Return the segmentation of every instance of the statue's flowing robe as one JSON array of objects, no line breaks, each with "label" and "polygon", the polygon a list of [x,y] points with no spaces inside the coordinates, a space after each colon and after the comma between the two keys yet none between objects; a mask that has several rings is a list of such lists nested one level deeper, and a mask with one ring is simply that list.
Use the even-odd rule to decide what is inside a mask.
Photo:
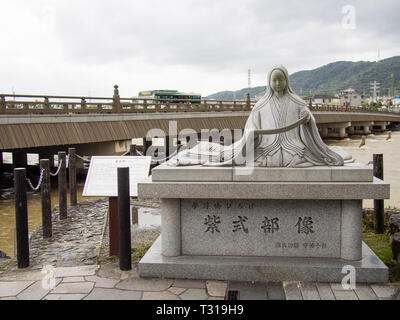
[{"label": "statue's flowing robe", "polygon": [[343,158],[338,154],[330,149],[321,139],[314,118],[305,104],[298,103],[287,94],[280,97],[273,95],[264,103],[259,105],[250,115],[246,124],[245,131],[249,131],[263,129],[272,129],[284,127],[299,120],[301,112],[310,114],[310,118],[308,122],[288,131],[276,134],[259,136],[255,144],[255,164],[259,166],[276,167],[296,167],[319,166],[327,165],[332,166],[341,166],[344,162]]}]

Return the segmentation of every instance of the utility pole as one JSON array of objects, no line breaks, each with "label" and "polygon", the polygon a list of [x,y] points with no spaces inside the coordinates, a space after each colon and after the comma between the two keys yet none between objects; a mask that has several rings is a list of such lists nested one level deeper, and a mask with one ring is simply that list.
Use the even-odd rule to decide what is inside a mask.
[{"label": "utility pole", "polygon": [[391,95],[393,98],[395,94],[394,89],[394,73],[391,73]]},{"label": "utility pole", "polygon": [[251,81],[251,69],[248,69],[248,86],[247,101],[247,105],[249,109],[250,107],[251,98],[250,100]]},{"label": "utility pole", "polygon": [[377,102],[377,94],[379,91],[379,89],[380,83],[376,82],[376,81],[375,79],[373,83],[370,83],[371,86],[371,90],[373,94],[373,102]]}]

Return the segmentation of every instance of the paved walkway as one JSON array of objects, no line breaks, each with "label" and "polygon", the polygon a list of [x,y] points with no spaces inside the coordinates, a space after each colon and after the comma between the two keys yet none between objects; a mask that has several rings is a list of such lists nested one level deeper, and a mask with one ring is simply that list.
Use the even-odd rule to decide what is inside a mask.
[{"label": "paved walkway", "polygon": [[118,263],[113,264],[76,267],[60,267],[46,270],[24,271],[20,270],[0,276],[0,300],[105,300],[224,300],[228,292],[237,291],[239,300],[369,300],[386,300],[395,299],[400,300],[400,283],[384,285],[380,284],[372,285],[358,284],[355,290],[344,290],[340,284],[296,282],[272,283],[255,283],[220,281],[190,280],[155,279],[140,278],[136,270],[126,271],[119,270]]}]

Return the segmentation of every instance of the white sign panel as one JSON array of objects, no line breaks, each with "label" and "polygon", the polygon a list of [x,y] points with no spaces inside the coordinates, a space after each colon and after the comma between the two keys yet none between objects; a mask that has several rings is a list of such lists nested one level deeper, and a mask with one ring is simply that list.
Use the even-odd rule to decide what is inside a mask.
[{"label": "white sign panel", "polygon": [[130,167],[130,197],[137,197],[137,184],[140,182],[150,182],[152,177],[148,176],[151,162],[151,157],[141,156],[92,156],[82,195],[87,197],[94,196],[118,197],[117,176],[117,167]]}]

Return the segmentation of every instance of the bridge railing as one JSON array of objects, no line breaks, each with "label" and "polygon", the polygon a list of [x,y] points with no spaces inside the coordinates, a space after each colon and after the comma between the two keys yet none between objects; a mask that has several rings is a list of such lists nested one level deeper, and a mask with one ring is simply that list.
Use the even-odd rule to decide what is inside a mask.
[{"label": "bridge railing", "polygon": [[345,106],[330,104],[326,104],[322,105],[314,106],[309,106],[310,111],[322,111],[341,112],[345,112],[366,113],[385,113],[389,114],[398,113],[390,109],[384,110],[379,110],[369,107],[355,107]]},{"label": "bridge railing", "polygon": [[[120,98],[117,85],[115,88],[113,98],[106,97],[55,96],[35,95],[0,94],[0,114],[75,114],[134,113],[178,112],[235,111],[250,111],[254,105],[256,101],[240,100],[221,100],[203,99],[196,101],[189,102],[184,99],[160,99],[138,98]],[[360,112],[370,113],[368,112],[392,113],[392,110],[380,111],[370,108],[355,108],[353,107],[324,104],[325,105],[309,106],[312,111]]]},{"label": "bridge railing", "polygon": [[89,97],[57,96],[18,95],[0,94],[0,114],[72,114],[105,113],[143,113],[166,112],[191,112],[214,111],[246,111],[251,110],[253,103],[249,104],[245,101],[233,101],[201,100],[193,102],[189,102],[184,99],[152,99],[130,98],[123,98]]}]

